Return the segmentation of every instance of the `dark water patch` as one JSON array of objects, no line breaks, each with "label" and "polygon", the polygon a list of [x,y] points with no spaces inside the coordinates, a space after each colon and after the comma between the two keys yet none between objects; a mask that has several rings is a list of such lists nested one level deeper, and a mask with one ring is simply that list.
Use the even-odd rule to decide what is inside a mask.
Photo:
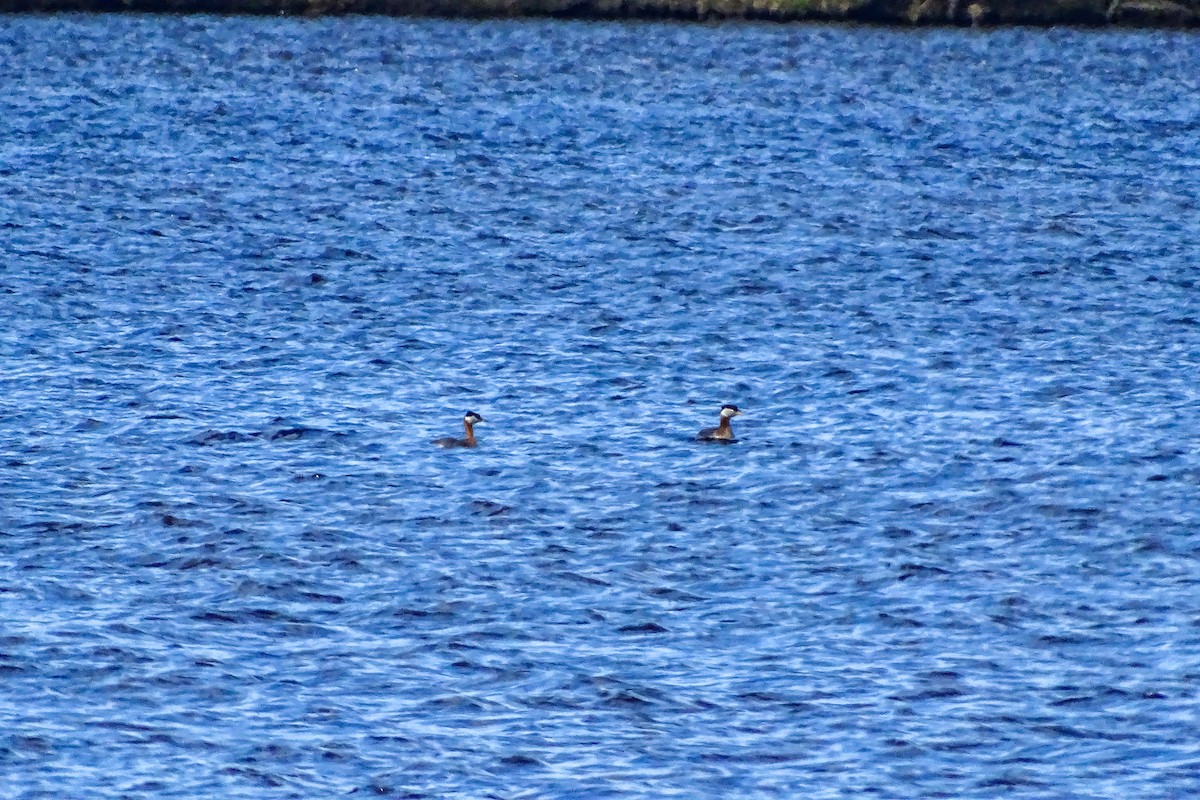
[{"label": "dark water patch", "polygon": [[252,432],[244,433],[236,431],[207,431],[198,434],[190,440],[190,443],[198,445],[210,445],[231,442],[235,443],[249,441],[256,439],[261,436],[261,432]]},{"label": "dark water patch", "polygon": [[629,634],[658,634],[667,633],[668,629],[657,623],[653,622],[642,623],[626,625],[619,628],[619,632]]}]

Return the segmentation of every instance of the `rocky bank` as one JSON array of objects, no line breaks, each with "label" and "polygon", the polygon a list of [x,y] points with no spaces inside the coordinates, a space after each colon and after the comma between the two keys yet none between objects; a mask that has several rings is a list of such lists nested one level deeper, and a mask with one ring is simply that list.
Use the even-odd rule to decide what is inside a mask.
[{"label": "rocky bank", "polygon": [[529,16],[608,19],[628,18],[704,20],[741,19],[789,21],[823,21],[899,25],[948,25],[953,26],[1052,25],[1167,27],[1194,27],[1200,24],[1200,0],[0,0],[0,12],[128,11],[182,13],[321,15],[360,14],[472,17],[514,17]]}]

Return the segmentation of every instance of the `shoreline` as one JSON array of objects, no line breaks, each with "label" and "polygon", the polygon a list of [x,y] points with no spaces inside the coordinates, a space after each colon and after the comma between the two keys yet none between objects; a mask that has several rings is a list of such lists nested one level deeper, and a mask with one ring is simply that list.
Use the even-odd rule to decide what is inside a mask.
[{"label": "shoreline", "polygon": [[607,20],[754,21],[852,23],[902,27],[999,27],[1003,26],[1188,29],[1200,27],[1200,0],[0,0],[0,13],[65,13],[70,12],[317,16],[366,15],[463,18],[551,18]]}]

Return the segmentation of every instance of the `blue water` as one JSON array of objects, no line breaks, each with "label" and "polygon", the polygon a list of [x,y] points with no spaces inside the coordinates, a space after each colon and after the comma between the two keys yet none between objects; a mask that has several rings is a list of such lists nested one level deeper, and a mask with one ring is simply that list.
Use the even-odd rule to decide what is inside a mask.
[{"label": "blue water", "polygon": [[[0,26],[0,798],[753,798],[1196,798],[1200,793],[1200,42],[1195,34],[1048,30],[916,31],[800,26],[102,16],[2,17]],[[473,452],[433,448],[469,408],[488,418]],[[692,442],[724,402],[742,406],[731,447]]]}]

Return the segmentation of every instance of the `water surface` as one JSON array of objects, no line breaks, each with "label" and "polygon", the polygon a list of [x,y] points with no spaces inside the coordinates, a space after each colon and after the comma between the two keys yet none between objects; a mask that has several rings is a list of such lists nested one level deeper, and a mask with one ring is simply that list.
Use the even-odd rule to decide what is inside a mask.
[{"label": "water surface", "polygon": [[[832,27],[107,16],[0,17],[0,563],[0,763],[5,797],[383,797],[1188,798],[1200,795],[1200,547],[1197,543],[1200,181],[1200,51],[1195,34],[1073,31],[899,31]],[[690,439],[728,401],[742,406],[736,446],[701,446]],[[468,408],[486,416],[477,451],[440,452],[428,440],[455,432]]]}]

